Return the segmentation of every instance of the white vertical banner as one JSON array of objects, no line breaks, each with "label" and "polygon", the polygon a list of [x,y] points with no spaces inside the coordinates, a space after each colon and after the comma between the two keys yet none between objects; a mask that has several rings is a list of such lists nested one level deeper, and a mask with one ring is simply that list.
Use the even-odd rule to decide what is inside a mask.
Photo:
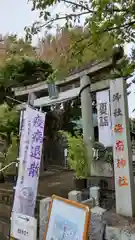
[{"label": "white vertical banner", "polygon": [[32,216],[34,215],[35,206],[36,202],[37,191],[39,175],[40,164],[42,152],[42,147],[44,134],[45,114],[31,108],[27,106],[25,112],[23,130],[21,135],[20,146],[20,161],[18,178],[16,188],[13,207],[13,211],[17,213],[20,213],[25,215]]},{"label": "white vertical banner", "polygon": [[99,134],[99,142],[105,145],[105,147],[110,146],[112,146],[112,133],[111,120],[110,111],[109,94],[109,90],[103,90],[105,91],[100,91],[96,93],[97,109],[98,126]]}]

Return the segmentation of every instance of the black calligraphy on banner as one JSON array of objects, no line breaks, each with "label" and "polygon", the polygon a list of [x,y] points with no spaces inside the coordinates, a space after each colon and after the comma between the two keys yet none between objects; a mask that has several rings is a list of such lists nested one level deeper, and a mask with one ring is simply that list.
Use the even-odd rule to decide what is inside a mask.
[{"label": "black calligraphy on banner", "polygon": [[[116,109],[115,107],[113,114],[115,118],[122,116],[123,114],[121,109],[119,105]],[[113,97],[113,102],[119,102],[121,98],[121,94],[118,92],[114,94]]]},{"label": "black calligraphy on banner", "polygon": [[99,117],[100,125],[101,126],[108,126],[109,122],[108,124],[108,116],[101,116]]},{"label": "black calligraphy on banner", "polygon": [[121,98],[121,94],[118,92],[114,94],[113,97],[113,103],[115,101],[119,102],[119,101]]},{"label": "black calligraphy on banner", "polygon": [[99,109],[100,115],[106,115],[107,113],[107,103],[106,102],[104,103],[100,103],[99,105]]},{"label": "black calligraphy on banner", "polygon": [[104,103],[100,103],[99,106],[99,116],[100,114],[99,119],[99,125],[102,126],[108,126],[109,124],[108,117],[107,108],[107,104],[105,101]]},{"label": "black calligraphy on banner", "polygon": [[118,117],[123,115],[121,109],[119,108],[117,108],[115,109],[113,115],[114,113],[114,117]]}]

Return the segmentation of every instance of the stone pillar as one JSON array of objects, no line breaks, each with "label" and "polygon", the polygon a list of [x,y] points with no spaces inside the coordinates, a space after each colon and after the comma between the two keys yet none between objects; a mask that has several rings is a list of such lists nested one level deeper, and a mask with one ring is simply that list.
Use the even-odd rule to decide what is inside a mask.
[{"label": "stone pillar", "polygon": [[90,187],[90,198],[93,198],[95,201],[95,205],[98,206],[99,206],[99,205],[100,191],[99,193],[100,188],[96,186],[94,187]]},{"label": "stone pillar", "polygon": [[103,216],[106,211],[106,209],[101,208],[97,206],[93,208],[91,208],[91,214],[90,225],[89,236],[89,240],[100,240],[104,239],[105,228],[105,224],[103,220]]},{"label": "stone pillar", "polygon": [[39,219],[40,217],[39,221],[40,223],[39,230],[39,240],[44,240],[45,231],[47,226],[48,220],[48,213],[49,205],[51,201],[51,199],[52,198],[48,197],[42,200],[40,200],[40,214]]},{"label": "stone pillar", "polygon": [[[132,159],[132,155],[130,135],[129,122],[128,107],[127,98],[126,83],[124,79],[120,78],[121,79],[112,80],[110,84],[111,109],[112,120],[113,134],[113,142],[114,164],[115,182],[116,204],[116,209],[117,213],[125,216],[130,217],[135,216],[135,189],[133,174]],[[118,131],[117,125],[121,127],[121,131]]]},{"label": "stone pillar", "polygon": [[82,200],[82,195],[81,191],[78,191],[74,190],[68,193],[68,199],[71,200],[79,202],[83,201]]},{"label": "stone pillar", "polygon": [[37,98],[35,93],[31,92],[33,93],[29,93],[28,98],[28,99],[27,103],[32,106],[34,105],[34,100],[36,100],[36,98]]},{"label": "stone pillar", "polygon": [[94,137],[93,119],[92,110],[92,100],[90,90],[90,85],[89,87],[90,81],[89,76],[85,75],[80,78],[81,96],[81,103],[82,117],[83,131],[83,135],[84,141],[86,144],[88,153],[89,163],[88,161],[89,167],[89,171],[91,176],[91,172],[92,154],[92,149]]}]

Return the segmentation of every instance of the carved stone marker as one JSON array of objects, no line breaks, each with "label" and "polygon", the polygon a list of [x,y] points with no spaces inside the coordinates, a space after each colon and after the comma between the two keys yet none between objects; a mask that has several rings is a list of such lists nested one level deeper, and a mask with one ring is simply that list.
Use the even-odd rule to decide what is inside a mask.
[{"label": "carved stone marker", "polygon": [[39,238],[40,240],[44,240],[45,231],[48,223],[48,211],[51,200],[51,199],[52,198],[48,197],[42,200],[40,200],[40,227]]},{"label": "carved stone marker", "polygon": [[91,221],[89,233],[89,240],[102,240],[103,238],[104,233],[105,229],[105,225],[103,221],[103,215],[106,211],[106,210],[97,206],[93,208],[91,208],[91,218],[90,222]]},{"label": "carved stone marker", "polygon": [[111,110],[112,121],[113,141],[113,154],[115,178],[116,203],[116,212],[119,214],[132,217],[135,213],[135,194],[134,187],[135,189],[134,183],[132,165],[132,156],[130,136],[129,125],[128,106],[127,102],[126,83],[121,77],[120,79],[112,80],[110,83]]}]

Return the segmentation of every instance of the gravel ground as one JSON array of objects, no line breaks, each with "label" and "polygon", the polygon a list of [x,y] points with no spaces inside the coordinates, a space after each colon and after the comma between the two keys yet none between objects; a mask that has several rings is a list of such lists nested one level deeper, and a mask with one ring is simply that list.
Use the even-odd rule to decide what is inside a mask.
[{"label": "gravel ground", "polygon": [[[54,171],[50,171],[46,172],[40,177],[38,189],[38,194],[45,196],[51,196],[54,194],[59,195],[63,197],[67,197],[68,196],[68,192],[74,189],[73,177],[74,173],[71,171],[66,170],[64,171],[52,170]],[[13,189],[14,184],[12,183],[1,183],[0,185],[0,189],[9,189],[9,190]]]},{"label": "gravel ground", "polygon": [[115,209],[112,209],[104,213],[103,219],[108,226],[116,227],[120,228],[124,230],[130,231],[130,233],[135,233],[135,218],[125,217],[122,216],[117,214]]}]

